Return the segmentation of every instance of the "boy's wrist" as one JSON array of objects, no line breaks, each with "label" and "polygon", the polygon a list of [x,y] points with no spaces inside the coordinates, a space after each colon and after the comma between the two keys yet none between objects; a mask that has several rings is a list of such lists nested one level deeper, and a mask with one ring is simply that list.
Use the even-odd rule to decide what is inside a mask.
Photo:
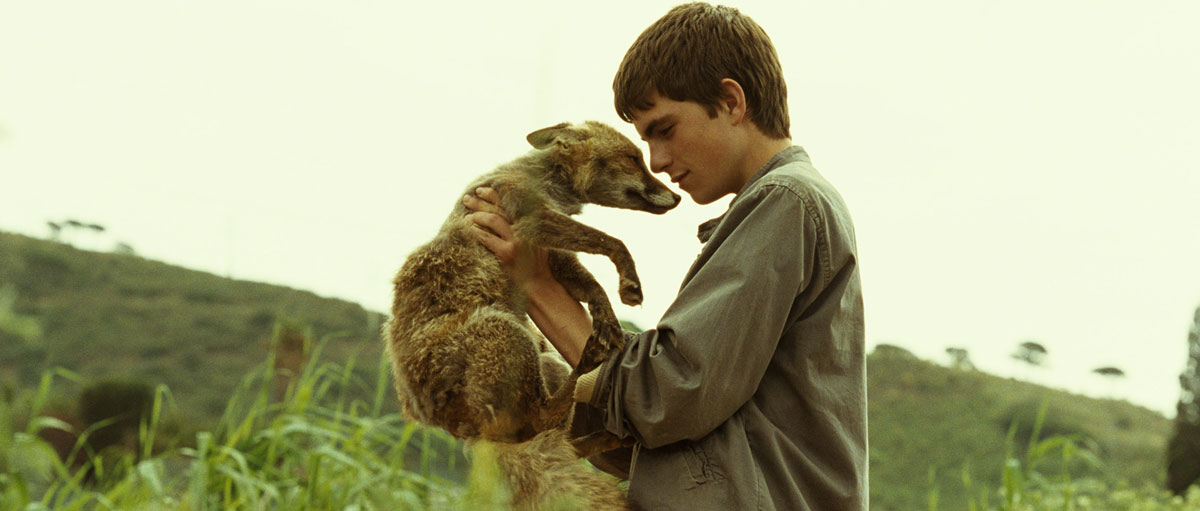
[{"label": "boy's wrist", "polygon": [[581,304],[557,281],[552,278],[531,280],[525,288],[528,299],[528,315],[546,338],[572,367],[578,364],[583,347],[592,332],[591,318]]},{"label": "boy's wrist", "polygon": [[580,376],[577,380],[573,395],[574,402],[591,403],[595,388],[602,366]]},{"label": "boy's wrist", "polygon": [[535,278],[528,281],[525,287],[525,292],[528,299],[530,308],[540,310],[548,310],[552,309],[550,304],[563,299],[565,297],[569,299],[569,294],[562,285],[558,281],[551,277],[545,278]]}]

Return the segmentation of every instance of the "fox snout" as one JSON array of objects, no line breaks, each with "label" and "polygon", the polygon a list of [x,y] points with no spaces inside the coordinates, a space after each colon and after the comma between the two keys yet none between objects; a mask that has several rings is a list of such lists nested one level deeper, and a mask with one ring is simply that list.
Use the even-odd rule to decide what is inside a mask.
[{"label": "fox snout", "polygon": [[672,209],[680,203],[681,197],[671,191],[650,173],[643,160],[642,153],[631,140],[610,126],[596,121],[587,121],[581,126],[562,123],[530,133],[526,138],[535,149],[549,151],[551,156],[561,162],[560,168],[567,170],[562,176],[569,176],[571,186],[583,202],[604,206],[643,211],[660,214]]},{"label": "fox snout", "polygon": [[655,181],[654,183],[645,185],[640,188],[632,187],[626,189],[625,194],[632,201],[639,203],[640,207],[635,205],[630,208],[649,212],[655,214],[661,214],[674,208],[680,203],[681,199],[679,195],[672,192],[662,183]]},{"label": "fox snout", "polygon": [[680,196],[672,192],[663,184],[647,174],[640,176],[629,176],[623,179],[618,176],[611,176],[607,179],[601,178],[594,182],[588,191],[588,202],[604,206],[649,212],[656,214],[661,214],[672,209],[678,205],[681,200]]}]

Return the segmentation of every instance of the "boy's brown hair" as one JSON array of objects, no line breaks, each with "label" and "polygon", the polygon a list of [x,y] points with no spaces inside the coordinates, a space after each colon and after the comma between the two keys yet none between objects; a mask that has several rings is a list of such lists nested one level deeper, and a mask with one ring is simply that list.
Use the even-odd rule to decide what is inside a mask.
[{"label": "boy's brown hair", "polygon": [[762,132],[772,138],[790,138],[785,84],[775,48],[764,30],[751,19],[733,8],[697,2],[676,6],[645,30],[631,46],[620,65],[613,84],[616,111],[623,120],[632,123],[635,112],[652,107],[647,98],[653,92],[676,101],[694,101],[706,107],[712,117],[722,94],[720,82],[723,78],[731,78],[740,84],[745,94],[749,117]]}]

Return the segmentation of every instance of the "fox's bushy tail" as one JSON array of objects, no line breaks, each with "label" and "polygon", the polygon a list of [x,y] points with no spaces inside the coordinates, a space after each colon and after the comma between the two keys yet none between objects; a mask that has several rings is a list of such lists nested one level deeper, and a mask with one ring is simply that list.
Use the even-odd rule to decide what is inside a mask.
[{"label": "fox's bushy tail", "polygon": [[479,458],[493,458],[499,469],[500,479],[507,484],[513,511],[625,511],[629,509],[624,491],[618,487],[617,479],[601,472],[580,460],[565,431],[555,428],[541,432],[526,442],[515,443],[476,442],[475,451],[487,454]]}]

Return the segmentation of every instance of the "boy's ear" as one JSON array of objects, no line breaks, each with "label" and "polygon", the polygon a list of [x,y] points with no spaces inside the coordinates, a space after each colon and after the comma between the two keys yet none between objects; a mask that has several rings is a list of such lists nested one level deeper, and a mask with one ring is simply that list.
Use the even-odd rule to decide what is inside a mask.
[{"label": "boy's ear", "polygon": [[728,78],[721,79],[722,96],[718,100],[720,106],[734,118],[735,122],[740,122],[745,117],[747,109],[745,94],[740,84],[735,80]]},{"label": "boy's ear", "polygon": [[555,138],[559,138],[560,142],[564,143],[567,136],[567,129],[572,125],[566,121],[555,125],[537,130],[527,135],[526,139],[535,149],[545,149],[555,142]]}]

